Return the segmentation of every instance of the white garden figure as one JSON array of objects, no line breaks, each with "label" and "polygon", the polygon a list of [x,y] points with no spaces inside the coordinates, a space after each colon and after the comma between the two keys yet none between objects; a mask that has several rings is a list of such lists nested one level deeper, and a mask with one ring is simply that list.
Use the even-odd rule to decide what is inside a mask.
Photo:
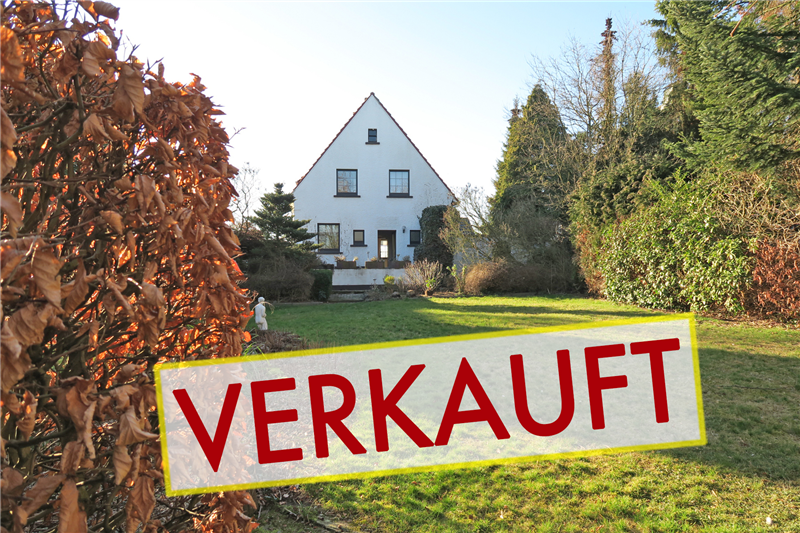
[{"label": "white garden figure", "polygon": [[259,331],[264,331],[268,330],[268,327],[266,317],[266,307],[264,303],[265,299],[262,297],[258,297],[258,303],[254,309],[255,323]]}]

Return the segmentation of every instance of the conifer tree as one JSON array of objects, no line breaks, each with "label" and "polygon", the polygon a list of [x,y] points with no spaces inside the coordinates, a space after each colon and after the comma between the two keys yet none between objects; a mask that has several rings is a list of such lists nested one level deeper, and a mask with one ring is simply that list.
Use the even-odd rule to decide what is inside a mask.
[{"label": "conifer tree", "polygon": [[539,208],[564,213],[567,191],[571,188],[574,172],[569,164],[570,160],[567,153],[569,138],[557,108],[540,86],[536,84],[521,109],[517,100],[511,114],[502,160],[497,163],[497,176],[494,182],[496,192],[491,201],[493,215],[509,210],[514,202],[521,199],[532,200]]},{"label": "conifer tree", "polygon": [[800,6],[795,2],[690,2],[668,1],[658,5],[681,58],[680,66],[690,87],[699,126],[700,139],[675,145],[675,151],[694,168],[711,165],[721,165],[735,169],[774,172],[782,163],[800,158],[800,19]]},{"label": "conifer tree", "polygon": [[282,256],[288,258],[297,258],[310,253],[317,247],[311,240],[316,235],[308,232],[304,227],[310,220],[295,220],[292,213],[292,205],[295,200],[294,194],[283,192],[283,184],[275,183],[273,192],[264,194],[260,199],[261,207],[255,211],[255,216],[250,217],[250,221],[261,230],[264,245],[260,249],[252,251],[256,255],[269,258]]},{"label": "conifer tree", "polygon": [[616,39],[616,31],[612,31],[612,18],[607,18],[605,24],[605,30],[602,34],[602,51],[598,59],[600,75],[599,79],[601,86],[599,91],[600,109],[599,135],[601,142],[601,158],[607,160],[614,157],[617,146],[616,139],[617,113],[617,79],[617,70],[615,54],[613,50],[613,44]]}]

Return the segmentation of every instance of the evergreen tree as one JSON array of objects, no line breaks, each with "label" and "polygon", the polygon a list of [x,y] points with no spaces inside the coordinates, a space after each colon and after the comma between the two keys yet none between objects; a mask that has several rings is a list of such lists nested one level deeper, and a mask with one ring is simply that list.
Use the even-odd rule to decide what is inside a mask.
[{"label": "evergreen tree", "polygon": [[800,158],[800,82],[800,5],[795,2],[742,1],[731,3],[727,1],[695,2],[667,1],[659,3],[657,7],[665,17],[661,43],[679,53],[682,74],[689,85],[698,122],[699,139],[689,139],[674,146],[675,152],[694,168],[719,165],[741,170],[773,172],[784,163]]},{"label": "evergreen tree", "polygon": [[612,18],[607,18],[605,24],[605,30],[602,34],[602,51],[598,59],[601,86],[599,91],[600,109],[599,133],[601,144],[600,153],[601,159],[609,160],[614,157],[617,146],[616,140],[617,118],[617,70],[616,59],[613,49],[613,44],[616,39],[616,31],[612,30]]},{"label": "evergreen tree", "polygon": [[292,205],[295,200],[293,193],[283,193],[283,184],[275,183],[273,192],[264,194],[260,199],[261,208],[254,211],[256,215],[248,218],[260,230],[263,244],[252,252],[253,255],[268,258],[283,257],[293,259],[309,255],[318,246],[311,241],[315,234],[308,232],[304,227],[310,220],[295,220],[292,213]]},{"label": "evergreen tree", "polygon": [[494,182],[496,193],[490,201],[493,216],[509,210],[516,200],[532,200],[539,208],[559,213],[565,213],[566,198],[574,180],[574,173],[569,155],[569,137],[557,109],[540,85],[535,85],[522,109],[517,100],[512,110],[502,159],[497,163],[497,176]]}]

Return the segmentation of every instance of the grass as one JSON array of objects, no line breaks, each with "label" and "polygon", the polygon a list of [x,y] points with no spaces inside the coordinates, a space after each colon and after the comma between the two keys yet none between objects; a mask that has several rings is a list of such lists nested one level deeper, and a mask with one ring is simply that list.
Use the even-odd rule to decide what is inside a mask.
[{"label": "grass", "polygon": [[[708,446],[405,475],[309,485],[305,488],[325,512],[348,517],[355,529],[393,532],[420,531],[664,532],[693,531],[738,532],[765,531],[800,531],[800,331],[778,327],[772,328],[700,318],[697,331],[708,441]],[[279,307],[270,319],[270,328],[290,330],[316,343],[331,346],[651,316],[658,312],[577,297],[485,297],[479,298],[421,299],[305,306]],[[768,515],[774,524],[765,524]]]}]

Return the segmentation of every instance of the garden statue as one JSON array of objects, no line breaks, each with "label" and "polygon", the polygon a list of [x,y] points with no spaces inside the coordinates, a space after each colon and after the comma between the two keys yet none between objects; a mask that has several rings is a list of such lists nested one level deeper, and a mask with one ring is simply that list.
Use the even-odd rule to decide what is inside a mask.
[{"label": "garden statue", "polygon": [[266,317],[266,308],[264,304],[264,297],[258,297],[258,304],[255,306],[254,311],[255,323],[259,331],[264,331],[268,330],[268,327]]}]

